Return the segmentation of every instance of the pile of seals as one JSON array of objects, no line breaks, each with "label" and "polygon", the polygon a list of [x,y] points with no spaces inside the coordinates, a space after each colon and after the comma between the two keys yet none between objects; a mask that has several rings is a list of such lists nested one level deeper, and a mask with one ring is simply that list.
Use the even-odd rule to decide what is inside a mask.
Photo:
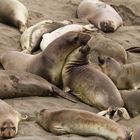
[{"label": "pile of seals", "polygon": [[[131,134],[131,130],[121,125],[114,121],[119,119],[123,116],[126,120],[130,118],[128,111],[132,117],[139,112],[139,105],[135,106],[133,114],[130,112],[131,102],[135,105],[135,102],[125,97],[122,90],[120,93],[119,89],[135,89],[139,88],[139,79],[138,75],[139,67],[139,62],[136,64],[124,64],[127,58],[121,55],[121,59],[117,58],[116,60],[110,56],[105,56],[105,51],[97,55],[98,60],[98,64],[94,65],[90,60],[90,43],[93,37],[88,33],[84,33],[87,31],[95,31],[99,29],[104,32],[115,32],[123,23],[122,19],[116,11],[109,5],[98,0],[82,0],[77,9],[77,15],[80,20],[85,19],[92,24],[87,25],[77,24],[79,23],[74,24],[69,21],[60,21],[44,20],[28,28],[27,27],[28,16],[29,17],[27,8],[22,3],[17,0],[0,0],[0,22],[11,24],[17,27],[22,34],[20,40],[21,46],[23,50],[22,52],[14,51],[9,51],[1,53],[0,58],[0,62],[4,69],[0,71],[0,98],[2,99],[18,97],[33,96],[60,96],[74,102],[74,101],[67,96],[68,92],[74,95],[83,102],[89,105],[96,107],[102,111],[97,114],[88,111],[69,109],[54,110],[42,109],[37,115],[36,119],[38,124],[48,131],[57,135],[66,134],[76,134],[84,136],[99,136],[109,140],[130,140]],[[12,138],[18,133],[18,125],[21,120],[25,120],[29,117],[23,115],[7,104],[2,100],[0,100],[0,137],[5,138]],[[42,51],[36,54],[30,54],[40,47]],[[114,49],[114,53],[121,51],[125,56],[125,51]],[[116,57],[118,55],[112,55],[110,48],[110,52],[106,53]],[[137,99],[138,94],[135,94]]]}]

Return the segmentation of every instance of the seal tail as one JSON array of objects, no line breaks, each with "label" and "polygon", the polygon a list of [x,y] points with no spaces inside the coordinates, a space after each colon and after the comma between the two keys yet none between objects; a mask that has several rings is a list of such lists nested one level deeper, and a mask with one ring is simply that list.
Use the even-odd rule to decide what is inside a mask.
[{"label": "seal tail", "polygon": [[54,95],[59,96],[63,98],[68,100],[69,101],[74,102],[72,103],[76,103],[78,102],[72,99],[71,100],[69,96],[66,95],[68,94],[58,88],[54,86],[53,85],[52,90],[54,94]]}]

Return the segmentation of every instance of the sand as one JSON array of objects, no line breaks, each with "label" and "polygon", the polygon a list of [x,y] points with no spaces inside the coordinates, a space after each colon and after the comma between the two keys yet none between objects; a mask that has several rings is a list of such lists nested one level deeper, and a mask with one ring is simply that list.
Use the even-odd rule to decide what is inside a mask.
[{"label": "sand", "polygon": [[[20,112],[30,115],[32,119],[28,121],[21,122],[19,126],[19,130],[18,135],[11,140],[69,140],[104,140],[103,138],[95,137],[83,137],[76,135],[70,135],[56,136],[43,130],[35,121],[35,113],[44,108],[63,108],[61,107],[70,108],[76,108],[90,111],[95,113],[100,111],[95,108],[89,106],[77,100],[77,103],[73,103],[61,98],[47,97],[27,97],[23,98],[19,98],[9,99],[4,100]],[[110,39],[112,41],[117,43],[126,49],[133,47],[140,47],[140,0],[103,0],[115,7],[122,17],[124,21],[124,26],[120,27],[115,33],[110,33],[106,34],[100,31],[95,32],[90,35],[100,35]],[[46,19],[59,20],[65,20],[74,19],[76,16],[76,9],[80,0],[19,0],[28,8],[30,17],[29,20],[28,27],[38,22]],[[21,34],[16,28],[0,23],[0,51],[16,50],[20,51],[21,49],[19,41]],[[140,115],[128,121],[122,120],[118,122],[132,129],[140,123]]]}]

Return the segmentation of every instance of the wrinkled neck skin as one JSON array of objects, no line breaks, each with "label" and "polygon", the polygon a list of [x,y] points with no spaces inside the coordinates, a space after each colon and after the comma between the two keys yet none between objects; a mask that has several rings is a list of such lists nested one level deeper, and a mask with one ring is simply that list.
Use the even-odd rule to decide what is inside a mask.
[{"label": "wrinkled neck skin", "polygon": [[68,68],[80,66],[85,65],[89,63],[89,53],[82,53],[78,47],[77,49],[76,49],[72,52],[71,53],[67,58],[64,65],[65,66]]}]

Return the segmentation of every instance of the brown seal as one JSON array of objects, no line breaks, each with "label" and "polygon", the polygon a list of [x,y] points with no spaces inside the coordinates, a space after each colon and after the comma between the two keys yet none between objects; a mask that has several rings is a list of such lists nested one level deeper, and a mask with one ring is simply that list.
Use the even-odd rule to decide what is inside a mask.
[{"label": "brown seal", "polygon": [[139,74],[140,68],[140,64],[139,62],[131,64],[125,64],[123,65],[118,62],[114,59],[110,57],[106,57],[107,56],[103,57],[99,57],[99,64],[101,67],[104,73],[109,76],[118,88],[119,89],[136,89],[140,87],[140,79]]},{"label": "brown seal", "polygon": [[7,70],[0,70],[0,99],[4,99],[11,98],[19,97],[36,96],[60,96],[71,101],[73,100],[67,99],[70,97],[67,97],[65,93],[60,89],[54,85],[50,83],[41,77],[37,75],[32,74],[27,72],[19,72]]},{"label": "brown seal", "polygon": [[19,28],[20,32],[23,32],[27,27],[26,28],[27,24],[28,16],[28,11],[26,7],[20,2],[17,0],[0,0],[0,21],[2,22],[11,24]]},{"label": "brown seal", "polygon": [[100,109],[102,110],[107,109],[110,107],[112,107],[114,109],[119,107],[123,107],[124,104],[120,94],[118,90],[112,81],[103,73],[99,70],[95,68],[95,66],[90,63],[88,59],[89,50],[90,50],[89,46],[87,44],[86,46],[78,48],[70,54],[67,58],[62,71],[62,77],[64,89],[70,89],[74,95],[84,102],[90,105],[95,106]]},{"label": "brown seal", "polygon": [[105,32],[112,32],[116,30],[117,28],[123,24],[122,18],[120,16],[111,6],[105,3],[98,0],[83,0],[79,5],[77,9],[77,14],[78,18],[86,18],[89,22],[93,24],[98,28]]},{"label": "brown seal", "polygon": [[40,76],[46,79],[50,82],[56,85],[61,85],[62,80],[61,79],[61,73],[66,57],[75,49],[81,46],[82,45],[86,45],[86,44],[89,40],[91,37],[91,36],[85,33],[75,32],[69,32],[67,33],[53,41],[44,51],[38,54],[34,55],[27,54],[20,52],[14,51],[4,52],[0,57],[0,61],[5,70],[9,70],[24,71],[32,73]]},{"label": "brown seal", "polygon": [[125,106],[125,107],[129,113],[131,117],[135,117],[139,115],[140,111],[140,90],[120,90],[121,95],[123,99]]},{"label": "brown seal", "polygon": [[32,26],[25,30],[21,36],[20,41],[21,46],[24,52],[27,53],[31,53],[37,49],[38,47],[39,49],[39,45],[41,41],[42,37],[43,34],[46,33],[52,32],[52,31],[57,29],[58,28],[62,27],[62,26],[66,25],[66,23],[55,21],[49,20],[46,20],[42,21]]},{"label": "brown seal", "polygon": [[108,56],[113,57],[113,58],[121,63],[125,64],[127,61],[127,54],[125,50],[119,43],[115,42],[108,38],[104,37],[104,35],[100,34],[96,36],[95,35],[92,37],[88,43],[88,44],[91,48],[90,58],[91,62],[98,64],[98,56]]},{"label": "brown seal", "polygon": [[0,137],[3,138],[11,138],[15,136],[17,134],[18,130],[18,126],[20,121],[24,119],[28,119],[26,117],[22,118],[24,117],[12,107],[2,100],[0,100]]},{"label": "brown seal", "polygon": [[94,113],[87,111],[72,109],[51,110],[50,110],[44,109],[37,114],[37,120],[38,124],[42,126],[44,129],[57,135],[68,134],[76,134],[84,136],[98,136],[102,137],[106,139],[113,140],[129,140],[130,135],[130,131],[126,128],[113,121],[102,116],[100,116]]}]

